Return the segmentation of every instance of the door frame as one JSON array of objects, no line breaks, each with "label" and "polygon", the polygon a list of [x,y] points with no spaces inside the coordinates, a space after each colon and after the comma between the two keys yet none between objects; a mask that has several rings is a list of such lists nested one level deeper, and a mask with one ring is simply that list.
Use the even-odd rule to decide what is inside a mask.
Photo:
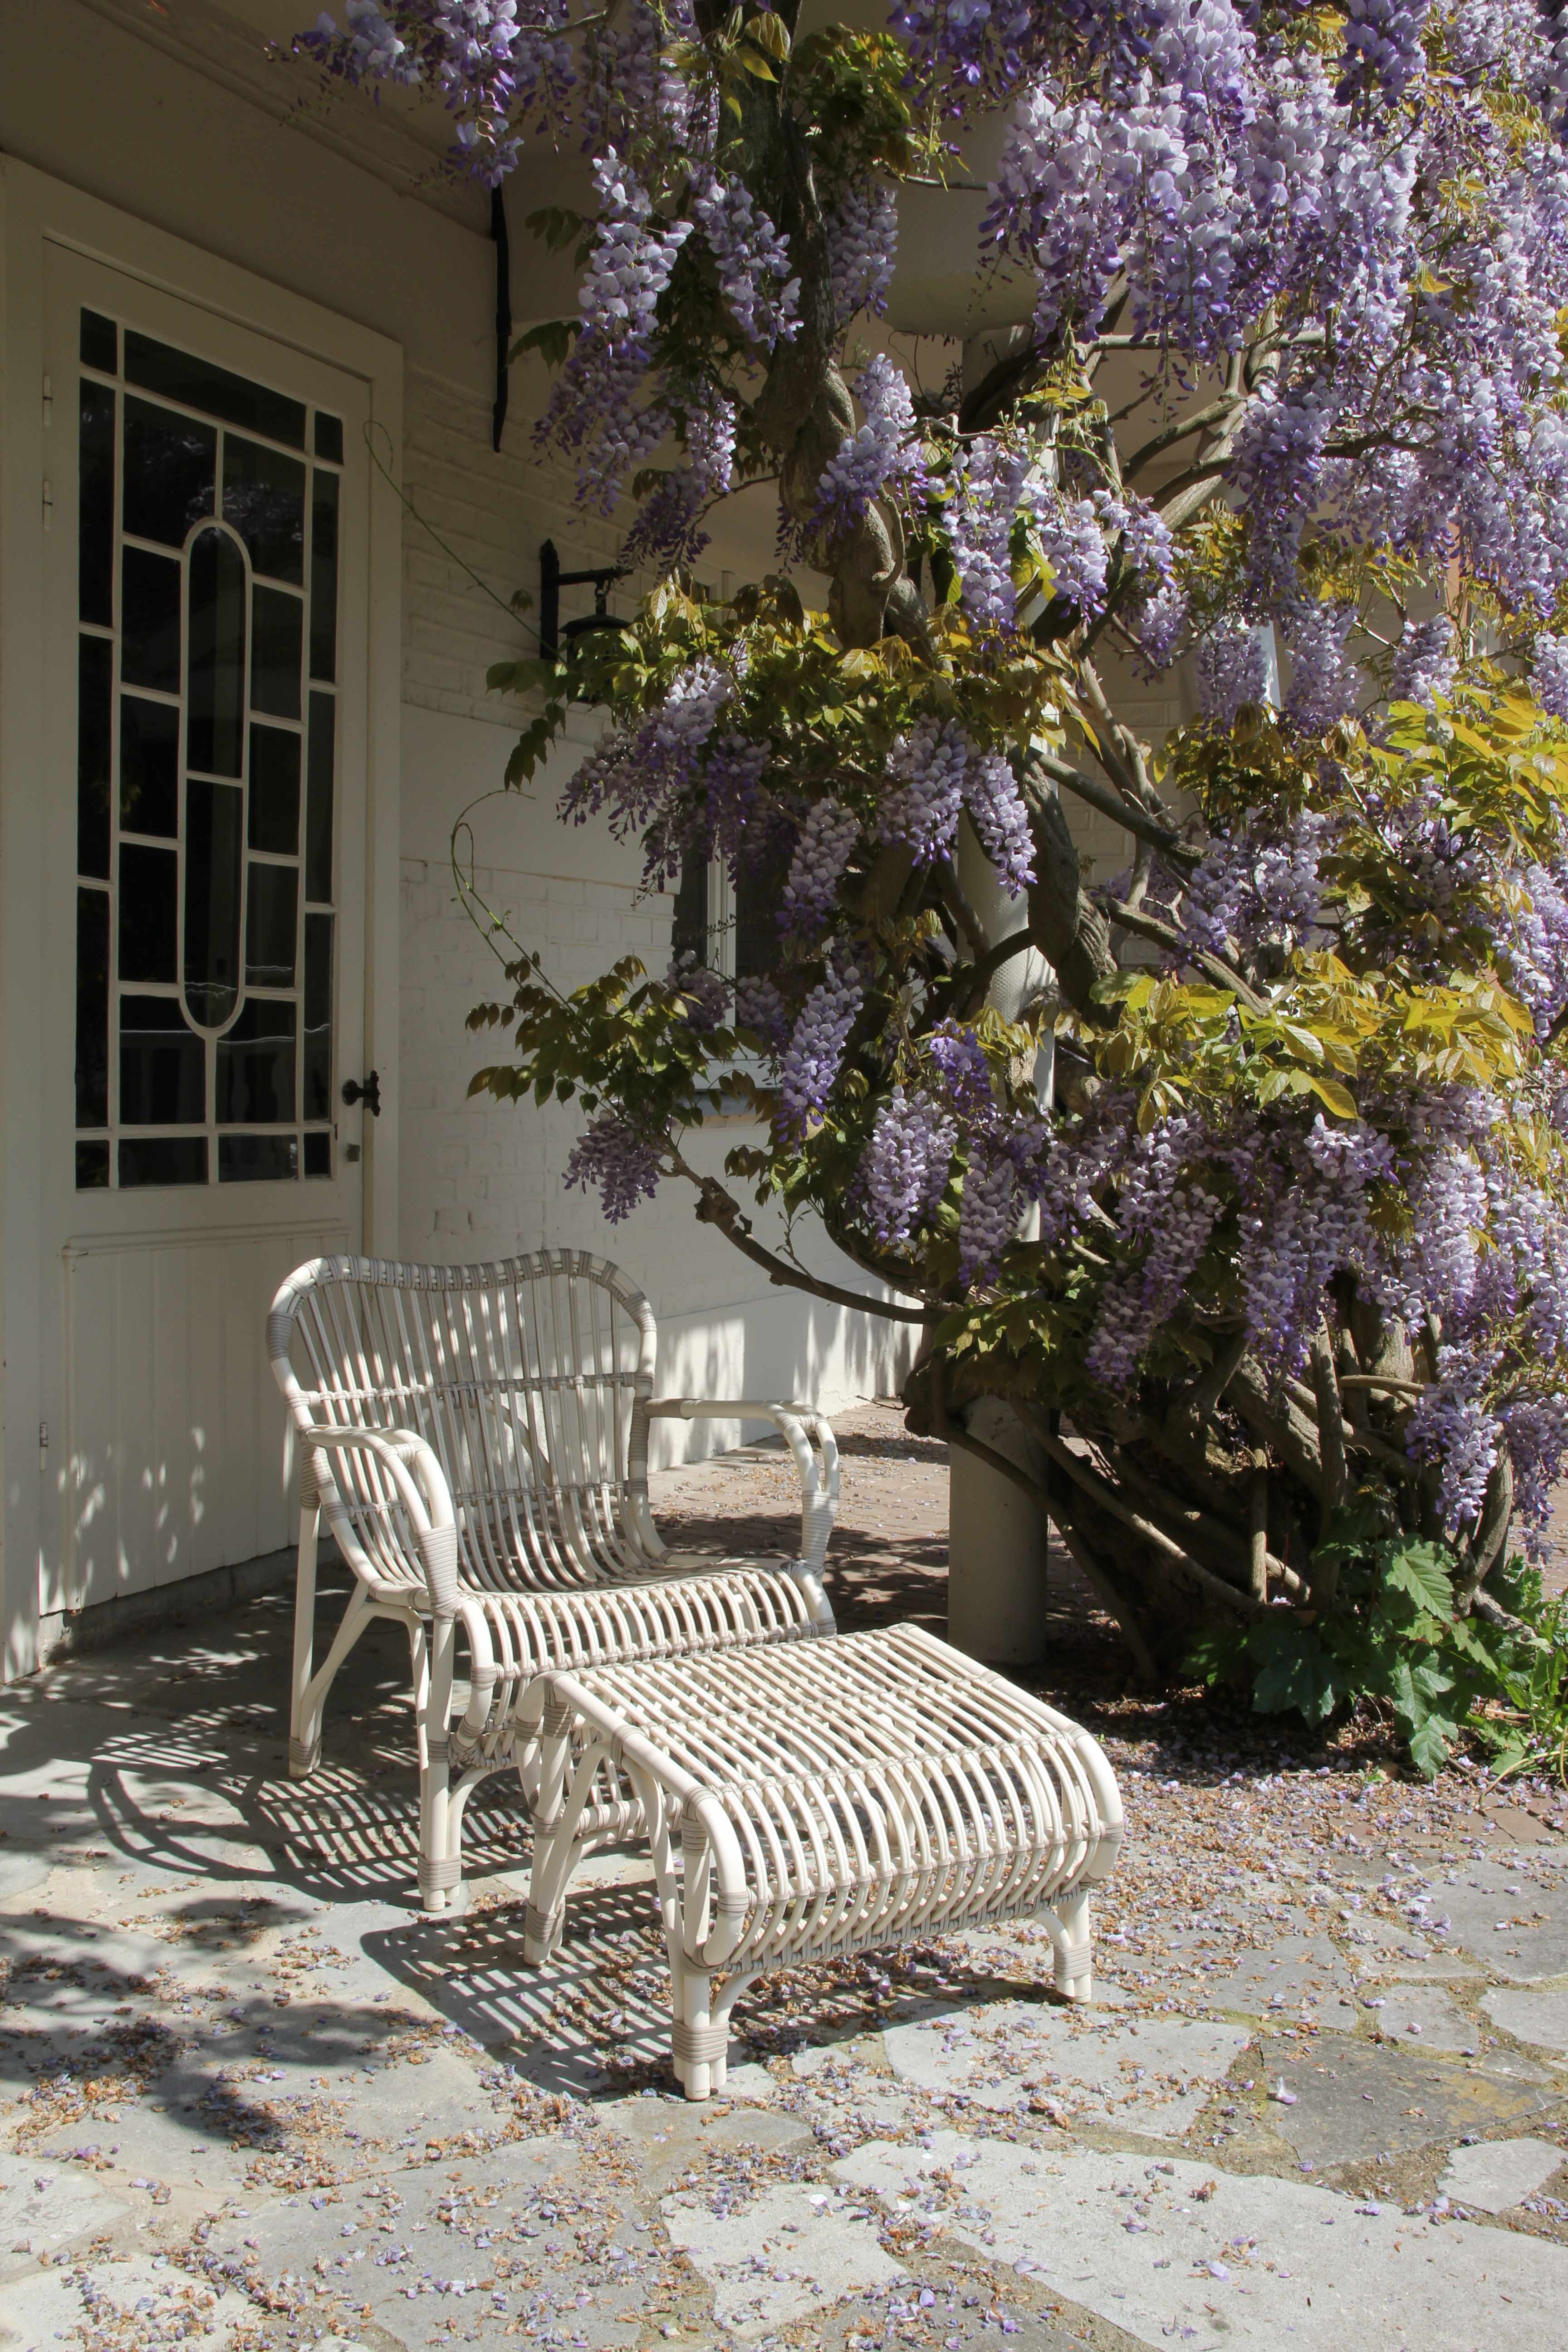
[{"label": "door frame", "polygon": [[[0,268],[3,272],[4,343],[0,382],[0,1680],[30,1672],[37,1662],[40,1581],[61,1538],[54,1489],[66,1420],[63,1351],[47,1338],[61,1316],[64,1283],[47,1207],[52,1179],[40,1149],[49,1083],[37,1011],[40,976],[51,968],[44,888],[50,814],[45,804],[46,732],[39,685],[51,667],[44,627],[45,528],[74,529],[75,516],[46,508],[51,436],[72,427],[71,386],[54,387],[53,423],[45,425],[47,248],[60,245],[174,298],[363,380],[383,462],[370,469],[366,593],[363,1066],[379,1072],[383,1117],[364,1123],[363,1233],[368,1254],[394,1255],[397,1230],[398,1058],[397,943],[400,788],[402,349],[396,342],[9,157],[0,156]],[[345,1068],[355,1050],[346,1035],[341,1045]]]}]

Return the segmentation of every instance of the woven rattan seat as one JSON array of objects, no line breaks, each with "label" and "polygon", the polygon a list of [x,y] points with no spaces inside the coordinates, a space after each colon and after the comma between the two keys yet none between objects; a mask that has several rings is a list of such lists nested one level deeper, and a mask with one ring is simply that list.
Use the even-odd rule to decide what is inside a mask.
[{"label": "woven rattan seat", "polygon": [[677,2075],[693,2100],[724,2085],[730,2010],[739,1992],[770,1970],[1025,1916],[1039,1916],[1053,1937],[1056,1988],[1077,2000],[1091,1993],[1089,1895],[1114,1867],[1123,1818],[1114,1775],[1098,1742],[1066,1717],[916,1627],[900,1627],[802,1647],[775,1646],[541,1675],[521,1702],[520,1717],[537,1725],[541,1744],[526,1958],[543,1963],[563,1935],[566,1885],[577,1856],[599,1840],[607,1791],[618,1787],[641,1816],[654,1864],[671,1973],[672,2052]]},{"label": "woven rattan seat", "polygon": [[[837,1455],[829,1424],[808,1407],[763,1401],[652,1397],[658,1331],[649,1304],[615,1266],[585,1253],[558,1251],[452,1268],[331,1256],[300,1266],[279,1289],[268,1321],[268,1349],[301,1452],[301,1490],[289,1758],[300,1777],[318,1762],[326,1696],[343,1661],[374,1616],[395,1618],[408,1635],[421,1789],[419,1885],[427,1909],[451,1908],[461,1896],[461,1820],[469,1791],[489,1774],[515,1769],[533,1796],[538,1727],[519,1717],[518,1704],[542,1668],[575,1668],[811,1639],[834,1631],[820,1574],[837,1496]],[[714,1560],[668,1549],[648,1510],[648,1424],[655,1416],[771,1422],[789,1444],[801,1479],[803,1522],[799,1556]],[[322,1513],[355,1581],[344,1618],[319,1669],[313,1653],[318,1534]],[[642,1824],[636,1798],[605,1784],[594,1819],[600,1834],[626,1833]]]}]

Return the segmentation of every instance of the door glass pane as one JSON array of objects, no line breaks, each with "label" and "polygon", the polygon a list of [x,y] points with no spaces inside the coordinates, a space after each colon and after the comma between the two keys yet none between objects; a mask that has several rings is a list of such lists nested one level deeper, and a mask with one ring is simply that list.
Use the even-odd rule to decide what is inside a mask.
[{"label": "door glass pane", "polygon": [[177,695],[181,687],[181,611],[182,565],[177,558],[162,556],[143,549],[124,547],[121,559],[122,615],[121,636],[121,679],[127,685]]},{"label": "door glass pane", "polygon": [[120,1009],[120,1120],[124,1125],[200,1125],[205,1118],[205,1043],[189,1028],[179,1003],[172,998],[122,995]]},{"label": "door glass pane", "polygon": [[768,976],[777,969],[780,950],[779,910],[788,871],[788,860],[773,859],[742,865],[735,882],[734,973],[738,980]]},{"label": "door glass pane", "polygon": [[110,778],[113,646],[110,639],[83,635],[79,642],[78,807],[78,871],[107,879],[110,870]]},{"label": "door glass pane", "polygon": [[194,779],[187,781],[184,977],[184,999],[191,1016],[200,1028],[220,1028],[229,1020],[237,1001],[239,989],[242,839],[242,794],[237,787]]},{"label": "door glass pane", "polygon": [[79,322],[79,456],[80,459],[77,939],[76,1182],[86,1187],[282,1181],[332,1175],[333,860],[342,419],[86,309]]},{"label": "door glass pane", "polygon": [[300,737],[296,733],[253,724],[250,730],[250,761],[248,785],[248,847],[289,856],[298,855],[300,782]]},{"label": "door glass pane", "polygon": [[119,977],[124,981],[171,982],[176,980],[177,898],[177,859],[174,851],[122,842],[120,851],[119,932]]},{"label": "door glass pane", "polygon": [[82,363],[110,375],[118,373],[118,328],[114,320],[84,308],[80,313],[79,356]]},{"label": "door glass pane", "polygon": [[311,678],[332,681],[336,673],[337,579],[339,478],[331,473],[317,473],[312,499],[311,555],[311,608],[310,668]]},{"label": "door glass pane", "polygon": [[76,1122],[79,1127],[94,1128],[108,1125],[108,1037],[110,957],[110,902],[107,891],[79,887],[77,894],[77,998],[75,1071]]},{"label": "door glass pane", "polygon": [[335,698],[313,692],[310,698],[306,850],[306,898],[312,902],[330,902],[333,896],[333,810]]},{"label": "door glass pane", "polygon": [[205,1184],[207,1180],[207,1141],[205,1136],[126,1139],[120,1142],[118,1153],[119,1181],[121,1188]]},{"label": "door glass pane", "polygon": [[300,449],[304,448],[306,412],[304,404],[131,329],[125,334],[125,374],[127,381],[199,412]]},{"label": "door glass pane", "polygon": [[300,717],[300,681],[303,606],[300,598],[258,584],[253,593],[251,707],[255,711],[294,719]]},{"label": "door glass pane", "polygon": [[173,703],[153,703],[128,694],[121,698],[120,740],[120,823],[123,831],[171,838],[177,837],[179,807],[179,710]]},{"label": "door glass pane", "polygon": [[292,866],[274,866],[252,860],[249,864],[246,940],[246,985],[274,989],[291,988],[295,981],[298,870]]},{"label": "door glass pane", "polygon": [[111,388],[84,381],[80,390],[79,520],[79,617],[85,622],[108,628],[113,625],[114,449],[115,394]]},{"label": "door glass pane", "polygon": [[123,494],[123,527],[128,533],[182,549],[193,525],[214,511],[216,434],[212,428],[130,395],[125,401],[125,456]]},{"label": "door glass pane", "polygon": [[201,532],[192,546],[189,563],[189,686],[187,702],[187,764],[191,769],[237,779],[241,776],[246,699],[246,578],[244,559],[237,543],[227,533],[215,528]]},{"label": "door glass pane", "polygon": [[331,949],[333,918],[328,914],[310,913],[305,919],[305,959],[303,1001],[303,1030],[302,1110],[305,1119],[327,1119],[331,1114]]},{"label": "door glass pane", "polygon": [[230,434],[226,439],[224,516],[245,541],[255,572],[297,583],[303,583],[306,467],[301,461]]},{"label": "door glass pane", "polygon": [[298,1174],[299,1153],[296,1139],[290,1135],[223,1135],[219,1140],[219,1181],[268,1181],[291,1180]]},{"label": "door glass pane", "polygon": [[231,1029],[217,1046],[217,1118],[220,1124],[289,1122],[295,1118],[295,1003],[255,999],[248,1001]]}]

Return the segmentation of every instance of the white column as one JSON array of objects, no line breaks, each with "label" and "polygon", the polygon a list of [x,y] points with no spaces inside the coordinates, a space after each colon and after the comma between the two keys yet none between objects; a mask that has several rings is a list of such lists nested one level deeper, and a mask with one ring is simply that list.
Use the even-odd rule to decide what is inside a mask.
[{"label": "white column", "polygon": [[[955,1446],[951,1463],[948,1635],[954,1645],[986,1664],[1037,1664],[1046,1654],[1045,1613],[1047,1529],[1045,1517],[1012,1480]],[[1027,898],[1008,895],[966,819],[960,827],[956,864],[959,880],[989,940],[994,942],[1027,928]],[[1027,1437],[1013,1409],[1000,1399],[984,1398],[968,1409],[965,1420],[973,1434],[1032,1474],[1039,1475]],[[1049,968],[1037,951],[1028,949],[1001,967],[987,1001],[1008,1020],[1049,980]],[[1049,1099],[1055,1043],[1048,1035],[1040,1046],[1035,1071],[1037,1094]]]}]

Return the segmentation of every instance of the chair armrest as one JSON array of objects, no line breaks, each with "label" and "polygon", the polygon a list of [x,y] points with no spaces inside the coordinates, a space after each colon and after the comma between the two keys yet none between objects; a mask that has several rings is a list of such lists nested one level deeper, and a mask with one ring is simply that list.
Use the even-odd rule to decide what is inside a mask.
[{"label": "chair armrest", "polygon": [[795,1458],[802,1491],[802,1564],[814,1574],[820,1574],[836,1518],[839,1492],[838,1452],[832,1427],[824,1415],[805,1404],[754,1400],[718,1400],[686,1397],[650,1400],[643,1410],[651,1417],[771,1422],[783,1434]]},{"label": "chair armrest", "polygon": [[457,1530],[452,1498],[437,1455],[418,1433],[404,1429],[377,1430],[314,1422],[300,1430],[300,1442],[314,1451],[368,1454],[389,1480],[411,1520],[435,1617],[447,1621],[456,1615],[458,1599]]}]

